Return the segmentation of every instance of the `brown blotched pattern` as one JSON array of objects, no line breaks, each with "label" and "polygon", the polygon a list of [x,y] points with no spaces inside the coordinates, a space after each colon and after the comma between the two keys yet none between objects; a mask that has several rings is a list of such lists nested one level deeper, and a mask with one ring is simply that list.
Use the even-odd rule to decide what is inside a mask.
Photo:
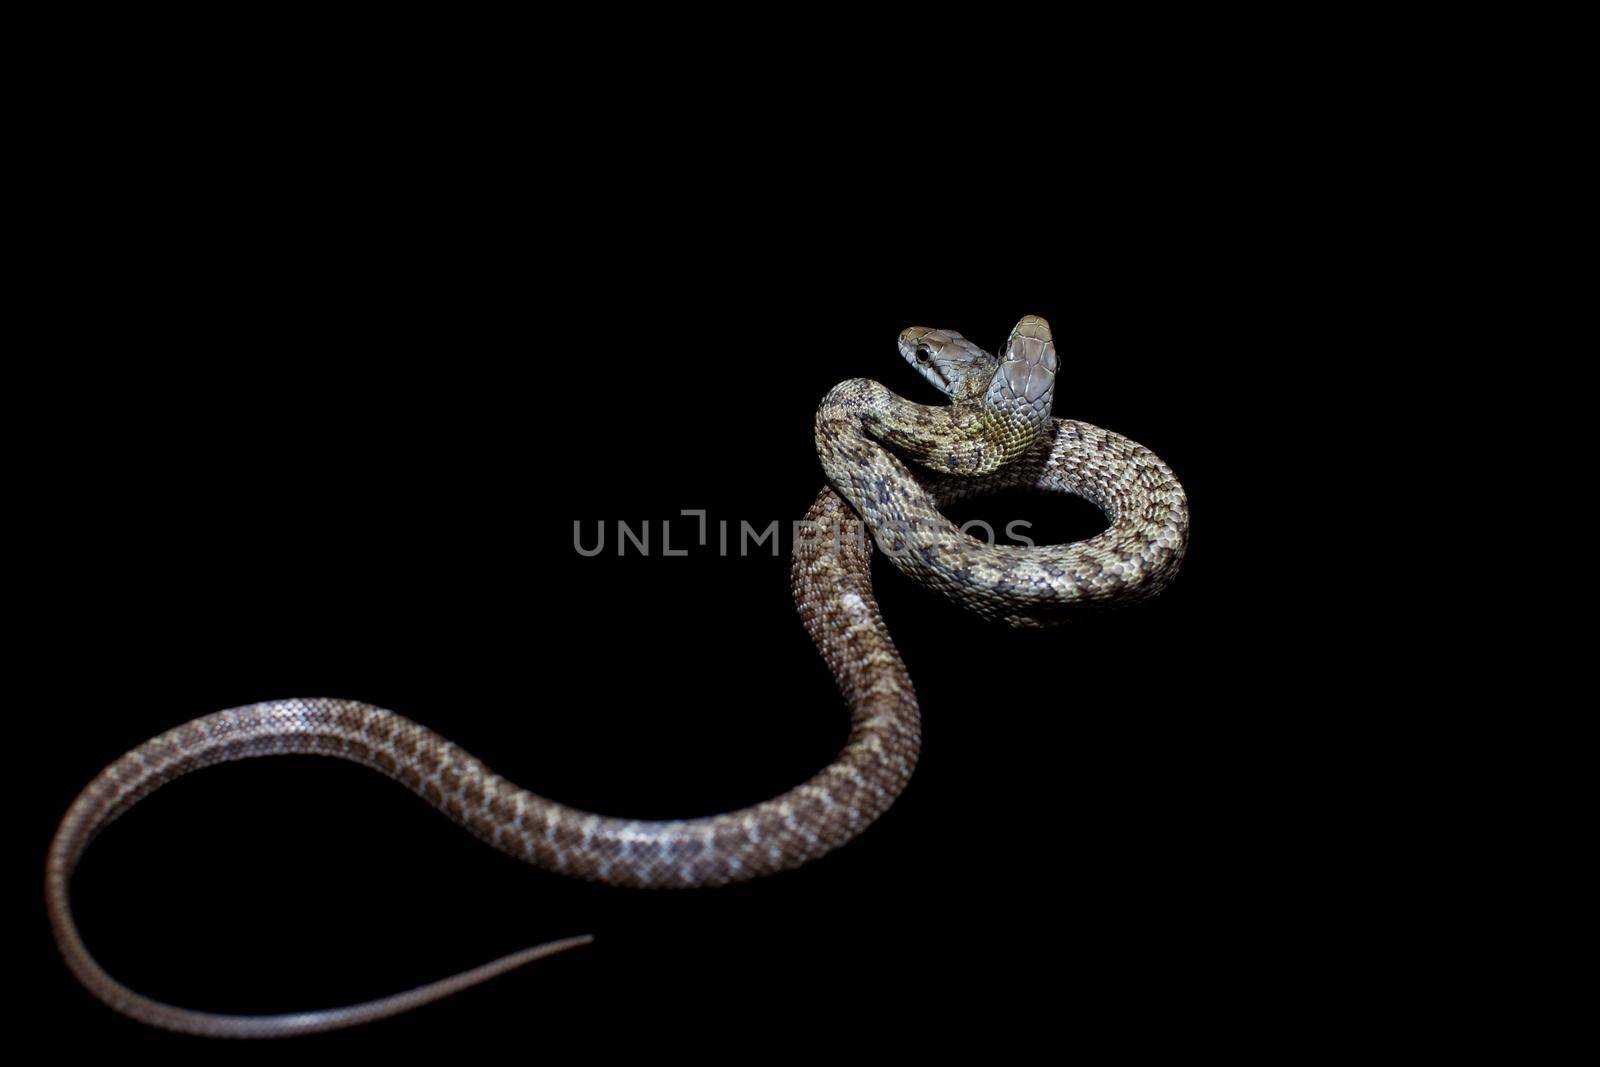
[{"label": "brown blotched pattern", "polygon": [[[996,361],[955,334],[916,328],[902,334],[901,351],[916,365],[931,339],[943,339],[930,362],[938,363],[952,346],[960,350],[939,379],[923,373],[956,401],[948,407],[931,408],[909,403],[872,379],[841,382],[826,396],[815,418],[817,450],[832,487],[842,494],[898,569],[982,616],[1025,628],[1060,623],[1089,609],[1125,606],[1159,593],[1178,571],[1187,542],[1189,521],[1186,494],[1171,469],[1143,445],[1091,424],[1048,417],[1058,360],[1047,323],[1030,315],[1013,332],[1003,360]],[[1072,493],[1094,502],[1108,517],[1109,528],[1094,538],[1069,544],[1027,547],[985,543],[963,533],[939,511],[957,500],[1008,489]],[[880,439],[923,461],[931,470],[912,469]],[[974,378],[991,382],[981,400],[972,400]],[[994,471],[976,479],[969,476],[974,469]],[[1017,449],[1018,425],[1027,439]],[[1004,455],[1003,465],[993,466],[993,455]],[[982,427],[1005,426],[992,435]]]},{"label": "brown blotched pattern", "polygon": [[[47,909],[61,952],[73,972],[96,997],[133,1019],[174,1030],[219,1037],[277,1037],[346,1027],[406,1011],[529,962],[587,942],[587,936],[549,943],[394,997],[338,1009],[272,1016],[235,1016],[191,1011],[153,1001],[115,982],[87,952],[70,914],[68,884],[79,858],[98,832],[158,786],[212,763],[285,753],[317,753],[358,762],[399,781],[491,846],[556,872],[619,886],[665,888],[723,885],[799,866],[853,839],[891,805],[912,776],[920,745],[920,718],[912,683],[880,616],[870,582],[871,547],[861,522],[900,568],[982,615],[1021,626],[1058,621],[1088,606],[1126,604],[1159,591],[1176,571],[1188,532],[1184,493],[1166,465],[1136,443],[1091,425],[1048,418],[1057,360],[1047,324],[1031,316],[1017,326],[1000,361],[950,332],[919,329],[902,334],[901,351],[956,402],[946,409],[912,405],[864,378],[832,390],[817,413],[817,447],[831,482],[805,515],[810,536],[797,539],[791,568],[792,592],[806,628],[836,679],[852,715],[852,731],[839,757],[810,780],[774,799],[742,810],[698,819],[643,822],[588,813],[556,803],[509,782],[448,740],[401,715],[355,701],[319,699],[273,701],[210,714],[160,735],[121,757],[86,787],[64,817],[48,854],[45,885]],[[1081,494],[1105,509],[1112,527],[1089,542],[1029,549],[984,545],[964,536],[938,512],[939,505],[979,492],[1022,486]],[[878,441],[893,441],[944,474],[913,473]]]}]

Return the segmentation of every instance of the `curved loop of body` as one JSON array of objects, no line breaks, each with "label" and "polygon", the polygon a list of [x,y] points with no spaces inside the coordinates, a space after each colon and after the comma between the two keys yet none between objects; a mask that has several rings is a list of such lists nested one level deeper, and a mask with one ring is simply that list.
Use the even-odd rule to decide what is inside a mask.
[{"label": "curved loop of body", "polygon": [[[873,541],[906,573],[982,616],[1017,626],[1048,626],[1089,610],[1133,604],[1164,589],[1181,564],[1188,533],[1187,497],[1170,468],[1138,443],[1092,425],[1049,417],[1058,361],[1048,324],[1032,315],[1019,323],[998,359],[953,332],[914,328],[901,334],[901,354],[952,401],[946,408],[911,404],[870,379],[849,380],[828,393],[817,413],[815,443],[830,482],[807,512],[791,565],[791,588],[800,616],[850,708],[852,732],[838,757],[809,780],[771,800],[737,811],[688,820],[640,821],[588,813],[549,800],[510,782],[437,733],[391,711],[347,699],[276,700],[206,715],[149,740],[112,763],[75,799],[56,832],[45,867],[47,913],[66,964],[90,992],[115,1010],[149,1025],[207,1036],[249,1038],[289,1036],[352,1026],[404,1012],[591,939],[583,935],[541,945],[406,993],[347,1007],[281,1015],[230,1015],[194,1011],[154,1001],[117,982],[90,955],[72,918],[69,893],[72,872],[93,837],[144,796],[180,776],[211,764],[283,753],[315,753],[357,762],[397,780],[484,841],[515,857],[556,872],[623,887],[678,888],[724,885],[796,867],[851,841],[892,805],[913,774],[920,747],[920,713],[910,678],[882,620],[870,582]],[[1017,488],[1078,494],[1101,507],[1109,529],[1085,542],[1029,548],[984,544],[961,533],[939,509],[966,496]],[[910,469],[896,451],[912,456],[924,469]]]}]

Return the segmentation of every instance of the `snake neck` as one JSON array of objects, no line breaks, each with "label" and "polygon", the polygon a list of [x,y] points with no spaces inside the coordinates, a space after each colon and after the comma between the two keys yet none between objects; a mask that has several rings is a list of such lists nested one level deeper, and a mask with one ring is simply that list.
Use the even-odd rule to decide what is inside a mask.
[{"label": "snake neck", "polygon": [[987,476],[1022,455],[1036,438],[1040,427],[1016,413],[995,409],[980,403],[971,403],[931,409],[905,404],[915,412],[932,411],[931,417],[895,409],[883,416],[864,414],[861,427],[875,438],[928,469],[965,477]]},{"label": "snake neck", "polygon": [[964,477],[986,476],[1019,458],[1049,425],[1049,406],[1002,397],[935,407],[911,403],[877,382],[867,379],[855,379],[838,384],[822,401],[816,419],[817,440],[826,452],[849,453],[857,463],[868,438],[931,470]]}]

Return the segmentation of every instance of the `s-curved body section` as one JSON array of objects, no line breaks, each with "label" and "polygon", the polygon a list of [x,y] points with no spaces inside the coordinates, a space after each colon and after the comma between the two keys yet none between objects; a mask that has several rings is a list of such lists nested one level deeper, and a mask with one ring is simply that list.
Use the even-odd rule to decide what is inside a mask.
[{"label": "s-curved body section", "polygon": [[324,755],[355,762],[397,780],[492,847],[552,871],[611,885],[640,888],[678,888],[723,885],[799,866],[854,838],[892,804],[911,776],[920,743],[918,708],[906,678],[904,691],[881,687],[853,704],[853,729],[841,755],[812,779],[771,800],[737,811],[687,820],[643,821],[598,815],[557,803],[511,783],[454,743],[404,716],[362,702],[334,699],[292,699],[248,705],[195,719],[138,746],[110,765],[80,793],[58,828],[47,859],[45,889],[48,914],[63,958],[83,986],[115,1010],[153,1026],[209,1036],[278,1037],[348,1027],[412,1009],[548,955],[589,942],[588,936],[553,942],[395,997],[343,1008],[268,1016],[230,1015],[192,1011],[152,1000],[115,981],[87,951],[71,914],[69,890],[73,869],[95,836],[139,800],[179,776],[212,764],[282,754]]}]

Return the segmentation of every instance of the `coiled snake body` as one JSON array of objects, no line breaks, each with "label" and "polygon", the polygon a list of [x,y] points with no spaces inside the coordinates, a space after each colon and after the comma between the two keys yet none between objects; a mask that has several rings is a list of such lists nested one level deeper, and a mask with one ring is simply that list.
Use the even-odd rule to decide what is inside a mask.
[{"label": "coiled snake body", "polygon": [[[117,759],[86,787],[66,812],[48,853],[45,884],[47,910],[61,953],[75,976],[103,1003],[139,1021],[174,1030],[219,1037],[277,1037],[340,1028],[394,1015],[591,939],[581,936],[542,945],[406,993],[345,1008],[267,1016],[209,1014],[156,1002],[116,982],[87,952],[70,913],[69,882],[78,860],[97,833],[157,787],[201,766],[286,752],[328,755],[363,764],[397,780],[495,848],[547,869],[613,885],[648,888],[714,886],[794,868],[849,841],[887,810],[910,779],[920,747],[920,716],[910,678],[879,614],[870,581],[871,548],[862,526],[899,569],[981,615],[1020,627],[1060,622],[1090,607],[1125,605],[1159,592],[1175,574],[1185,549],[1188,521],[1184,491],[1167,465],[1135,442],[1089,424],[1049,417],[1058,357],[1045,320],[1028,316],[1014,329],[999,360],[950,331],[912,328],[900,335],[901,354],[953,402],[943,407],[916,406],[869,379],[849,380],[832,389],[816,412],[816,447],[830,483],[811,505],[792,557],[792,592],[806,628],[833,673],[853,717],[849,740],[833,764],[779,797],[743,810],[688,820],[640,821],[581,812],[522,789],[436,733],[398,714],[355,701],[316,698],[272,701],[205,715],[154,738]],[[1087,542],[1030,548],[985,544],[965,535],[939,513],[941,507],[964,497],[1010,487],[1076,493],[1100,506],[1110,527]],[[892,449],[917,460],[925,469],[911,469]]]}]

